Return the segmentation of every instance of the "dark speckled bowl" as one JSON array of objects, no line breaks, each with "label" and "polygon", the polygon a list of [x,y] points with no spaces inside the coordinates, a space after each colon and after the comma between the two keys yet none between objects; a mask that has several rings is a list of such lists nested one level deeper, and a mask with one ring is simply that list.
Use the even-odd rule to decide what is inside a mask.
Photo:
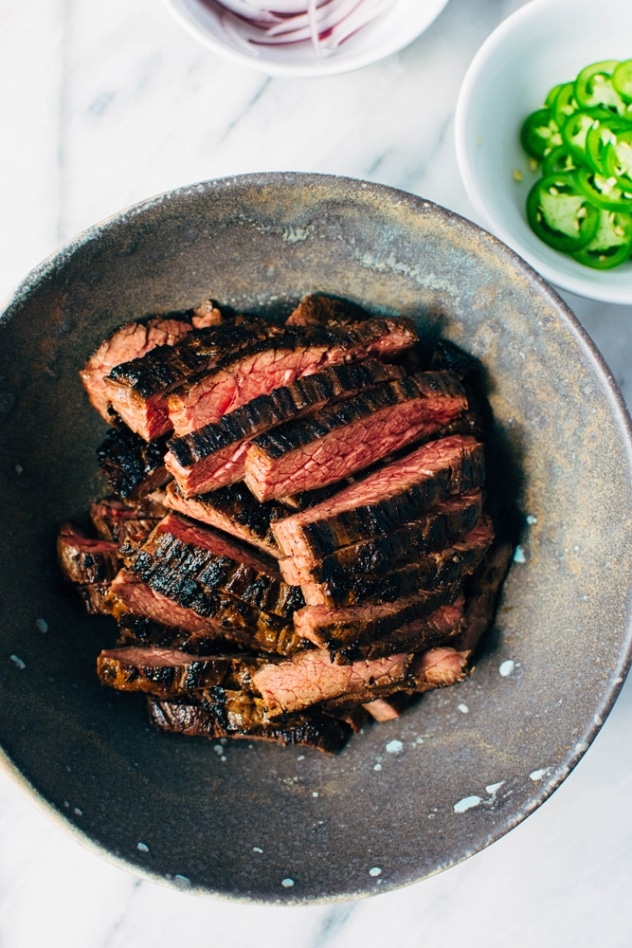
[{"label": "dark speckled bowl", "polygon": [[[507,248],[474,225],[415,196],[349,179],[273,173],[200,184],[149,201],[84,234],[27,279],[0,319],[0,735],[5,767],[54,819],[84,842],[136,873],[204,893],[283,903],[351,897],[390,890],[447,868],[498,839],[542,803],[568,774],[588,747],[615,700],[629,665],[632,507],[629,422],[618,392],[590,342],[555,293]],[[396,311],[414,316],[422,327],[437,327],[482,360],[489,371],[492,404],[504,444],[524,475],[519,503],[526,519],[522,541],[505,586],[495,633],[470,680],[428,696],[398,721],[368,728],[334,759],[315,751],[242,743],[222,745],[152,732],[146,722],[142,700],[103,689],[94,675],[95,655],[114,639],[108,619],[89,618],[61,590],[53,556],[57,523],[82,512],[102,490],[93,453],[104,428],[84,398],[77,371],[107,331],[128,319],[191,306],[208,295],[236,308],[285,314],[303,293],[318,290],[348,297],[379,313]]]}]

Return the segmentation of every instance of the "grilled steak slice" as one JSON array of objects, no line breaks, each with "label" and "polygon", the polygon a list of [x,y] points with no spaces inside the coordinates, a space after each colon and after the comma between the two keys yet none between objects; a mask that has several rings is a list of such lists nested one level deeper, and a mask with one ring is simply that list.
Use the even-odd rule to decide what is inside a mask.
[{"label": "grilled steak slice", "polygon": [[120,566],[118,547],[114,542],[86,537],[79,529],[70,524],[63,524],[57,536],[57,554],[59,565],[66,578],[73,584],[106,584],[114,578]]},{"label": "grilled steak slice", "polygon": [[459,649],[473,651],[478,645],[495,618],[502,587],[513,558],[514,550],[513,544],[500,537],[492,546],[487,555],[477,570],[467,581],[465,587],[467,602],[464,620],[464,631],[455,644]]},{"label": "grilled steak slice", "polygon": [[188,700],[168,701],[148,698],[148,713],[150,722],[160,730],[193,736],[214,739],[225,737],[261,740],[287,745],[308,746],[330,753],[335,753],[343,747],[351,733],[351,728],[342,721],[318,711],[290,714],[272,720],[266,711],[263,700],[238,692],[218,688],[208,690],[198,701]]},{"label": "grilled steak slice", "polygon": [[145,616],[137,615],[130,612],[123,612],[118,615],[117,621],[118,635],[117,644],[122,647],[127,646],[137,646],[176,649],[195,655],[211,655],[234,649],[234,643],[214,635],[208,635],[203,632],[194,632],[161,623]]},{"label": "grilled steak slice", "polygon": [[279,550],[271,530],[271,518],[280,507],[269,504],[260,504],[243,484],[230,485],[196,497],[185,498],[173,482],[165,490],[164,501],[166,506],[203,523],[219,529],[256,547],[268,555],[276,558],[279,554]]},{"label": "grilled steak slice", "polygon": [[349,323],[357,323],[368,318],[368,313],[359,306],[349,301],[327,296],[323,294],[311,294],[304,297],[295,308],[286,321],[286,326],[307,326],[321,324],[329,326],[334,326]]},{"label": "grilled steak slice", "polygon": [[370,572],[340,571],[323,583],[302,584],[301,588],[307,605],[321,605],[336,607],[366,603],[393,602],[402,597],[462,581],[464,576],[471,574],[483,559],[492,542],[494,534],[489,518],[483,518],[462,540],[455,542],[452,546],[426,555],[396,569],[385,572]]},{"label": "grilled steak slice", "polygon": [[82,602],[87,613],[91,615],[107,615],[110,609],[109,605],[111,588],[111,583],[100,583],[76,584],[74,588]]},{"label": "grilled steak slice", "polygon": [[280,331],[277,326],[255,317],[237,317],[203,329],[191,331],[178,345],[156,347],[141,357],[118,364],[111,369],[104,383],[109,401],[116,412],[131,429],[148,441],[161,436],[172,430],[168,416],[166,400],[168,392],[188,378],[195,377],[209,370],[233,354],[252,345],[258,339],[266,339]]},{"label": "grilled steak slice", "polygon": [[142,496],[164,485],[171,478],[164,464],[164,457],[166,450],[166,439],[162,438],[148,442],[125,426],[109,429],[104,440],[97,450],[97,456],[100,469],[107,480],[113,492],[122,498],[132,498]]},{"label": "grilled steak slice", "polygon": [[232,411],[257,397],[330,365],[364,360],[372,356],[381,359],[388,359],[416,341],[417,335],[413,323],[408,320],[373,320],[330,329],[320,326],[310,327],[306,330],[286,331],[269,340],[255,345],[239,356],[229,356],[218,363],[214,369],[199,379],[182,384],[168,396],[169,416],[176,434],[180,436],[217,421],[228,411]]},{"label": "grilled steak slice", "polygon": [[102,683],[121,691],[141,691],[161,697],[168,697],[211,686],[228,684],[233,687],[239,687],[243,681],[248,681],[260,663],[252,659],[250,665],[240,656],[215,655],[206,657],[186,653],[176,649],[131,646],[122,648],[102,650],[97,659],[97,674]]},{"label": "grilled steak slice", "polygon": [[383,573],[419,559],[434,550],[438,550],[449,546],[475,526],[482,513],[483,498],[481,490],[474,490],[451,497],[432,508],[418,519],[401,527],[386,535],[365,540],[344,547],[317,561],[311,556],[284,557],[278,561],[283,579],[294,586],[306,583],[325,583],[350,570],[357,574],[374,574]]},{"label": "grilled steak slice", "polygon": [[109,610],[116,618],[127,612],[147,617],[159,623],[213,639],[228,639],[244,648],[282,655],[288,655],[302,648],[307,644],[294,630],[290,622],[282,617],[259,610],[240,600],[215,590],[209,590],[200,583],[187,577],[156,571],[146,583],[132,572],[122,569],[112,582],[108,599]]},{"label": "grilled steak slice", "polygon": [[230,537],[170,513],[157,526],[142,547],[135,550],[127,560],[127,567],[143,581],[162,591],[171,585],[175,574],[178,583],[185,579],[201,586],[208,592],[217,591],[231,596],[255,608],[290,620],[295,609],[303,604],[303,598],[299,588],[289,586],[281,581],[275,563],[256,551],[247,549]]},{"label": "grilled steak slice", "polygon": [[172,438],[169,442],[165,462],[185,496],[206,492],[242,479],[244,475],[247,444],[255,437],[279,425],[355,393],[402,376],[403,369],[371,359],[363,363],[334,365],[307,376],[296,379],[291,385],[283,385],[225,414],[217,421],[181,437]]},{"label": "grilled steak slice", "polygon": [[349,656],[358,653],[352,650],[376,645],[390,640],[388,644],[379,646],[381,653],[392,651],[390,642],[396,641],[399,632],[403,641],[416,641],[419,636],[422,642],[441,640],[451,633],[463,615],[452,608],[460,609],[459,590],[450,587],[440,590],[408,596],[393,603],[369,604],[333,609],[323,606],[306,606],[294,614],[295,631],[315,645],[333,652],[340,652],[340,661],[347,661]]},{"label": "grilled steak slice", "polygon": [[126,543],[139,543],[148,536],[165,513],[164,507],[154,499],[145,498],[137,501],[126,501],[110,498],[106,498],[92,504],[90,508],[90,518],[97,533],[101,538],[115,542],[120,546]]},{"label": "grilled steak slice", "polygon": [[461,595],[455,602],[441,606],[428,615],[417,618],[398,627],[389,633],[377,638],[360,634],[355,641],[349,639],[343,647],[338,647],[335,641],[326,648],[335,664],[347,664],[361,660],[371,660],[405,652],[417,652],[441,645],[449,644],[459,648],[465,628],[465,600]]},{"label": "grilled steak slice", "polygon": [[332,702],[342,698],[346,702],[366,703],[400,691],[419,692],[453,683],[466,676],[468,655],[447,647],[438,647],[419,654],[402,653],[375,660],[355,662],[347,665],[335,664],[324,650],[317,649],[299,654],[289,661],[264,665],[253,674],[253,687],[261,694],[269,714],[274,716]]},{"label": "grilled steak slice", "polygon": [[467,401],[461,385],[451,373],[420,373],[365,391],[255,437],[246,452],[244,480],[260,502],[327,486],[361,470],[409,444],[435,435],[448,423],[467,408]]},{"label": "grilled steak slice", "polygon": [[111,423],[114,416],[110,409],[110,401],[105,380],[115,366],[141,357],[146,353],[159,346],[171,346],[191,331],[192,327],[190,323],[181,320],[156,318],[145,322],[132,322],[117,329],[103,342],[88,360],[80,375],[82,381],[90,402],[106,421]]},{"label": "grilled steak slice", "polygon": [[365,478],[343,489],[330,500],[272,523],[273,533],[284,556],[303,555],[319,559],[342,547],[369,537],[383,535],[413,520],[447,497],[484,485],[484,446],[469,436],[454,435],[427,443],[399,460],[387,465]]}]

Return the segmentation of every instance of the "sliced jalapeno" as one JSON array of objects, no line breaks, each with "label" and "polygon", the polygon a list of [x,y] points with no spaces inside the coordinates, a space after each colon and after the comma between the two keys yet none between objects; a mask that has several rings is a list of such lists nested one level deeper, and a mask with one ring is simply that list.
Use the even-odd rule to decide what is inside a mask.
[{"label": "sliced jalapeno", "polygon": [[579,262],[596,269],[610,269],[628,260],[632,251],[632,215],[603,210],[599,214],[599,219],[596,233],[590,242],[579,250],[573,253],[573,257]]},{"label": "sliced jalapeno", "polygon": [[520,135],[522,145],[527,154],[539,161],[554,148],[562,144],[562,140],[559,128],[549,108],[542,108],[530,114],[523,123]]},{"label": "sliced jalapeno", "polygon": [[584,195],[578,191],[573,173],[559,173],[539,179],[529,192],[526,205],[528,222],[537,236],[554,249],[564,252],[573,253],[589,243],[595,235],[599,220],[599,210],[588,201]]}]

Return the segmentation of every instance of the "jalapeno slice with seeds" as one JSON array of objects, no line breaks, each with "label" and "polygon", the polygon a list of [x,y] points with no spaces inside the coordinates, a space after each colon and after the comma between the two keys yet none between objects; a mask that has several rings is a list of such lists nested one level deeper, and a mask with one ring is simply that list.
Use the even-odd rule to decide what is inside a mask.
[{"label": "jalapeno slice with seeds", "polygon": [[558,173],[539,179],[532,188],[527,198],[527,217],[529,224],[538,237],[555,250],[570,253],[578,251],[592,240],[596,233],[599,220],[599,211],[578,190],[573,173]]},{"label": "jalapeno slice with seeds", "polygon": [[591,241],[581,249],[573,253],[573,257],[579,262],[595,269],[611,269],[630,259],[632,248],[632,215],[602,210],[599,215],[597,230]]}]

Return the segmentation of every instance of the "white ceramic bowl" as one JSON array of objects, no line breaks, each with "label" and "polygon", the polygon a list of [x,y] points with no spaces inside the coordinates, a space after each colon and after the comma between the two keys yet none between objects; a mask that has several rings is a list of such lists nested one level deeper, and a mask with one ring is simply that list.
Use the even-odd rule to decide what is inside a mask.
[{"label": "white ceramic bowl", "polygon": [[446,4],[448,0],[395,0],[390,8],[343,43],[335,52],[326,55],[318,54],[309,41],[285,46],[254,46],[238,39],[226,30],[217,11],[201,0],[165,0],[167,7],[186,30],[215,53],[234,61],[253,67],[270,75],[323,76],[347,72],[368,65],[400,50],[416,38],[435,20]]},{"label": "white ceramic bowl", "polygon": [[[584,266],[543,244],[530,229],[526,220],[525,203],[528,190],[539,175],[531,170],[519,141],[520,124],[530,112],[541,106],[548,91],[557,83],[573,80],[582,67],[604,59],[627,59],[632,57],[632,0],[532,0],[508,18],[491,34],[473,59],[462,86],[456,111],[456,143],[458,160],[465,187],[482,223],[523,257],[547,280],[560,288],[591,299],[624,304],[632,304],[632,261],[610,271],[598,271]],[[524,175],[520,183],[514,179],[516,169]]]}]

